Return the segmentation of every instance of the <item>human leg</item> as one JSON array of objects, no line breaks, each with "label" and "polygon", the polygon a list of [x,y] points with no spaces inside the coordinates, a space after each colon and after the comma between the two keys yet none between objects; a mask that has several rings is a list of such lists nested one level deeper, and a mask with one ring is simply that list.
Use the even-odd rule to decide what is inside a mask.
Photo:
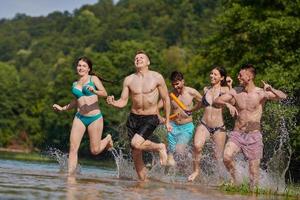
[{"label": "human leg", "polygon": [[167,159],[167,153],[165,144],[161,143],[156,143],[149,140],[145,140],[143,137],[138,134],[135,134],[131,141],[131,146],[136,149],[138,150],[145,151],[154,151],[159,152],[160,157],[160,161],[161,165],[166,165]]},{"label": "human leg", "polygon": [[202,125],[200,125],[196,128],[194,140],[193,155],[193,173],[188,177],[188,181],[194,181],[196,177],[200,174],[200,163],[202,150],[206,140],[209,139],[210,135],[206,128]]},{"label": "human leg", "polygon": [[79,149],[82,138],[86,129],[86,128],[82,122],[76,116],[73,121],[70,137],[69,160],[68,158],[68,171],[69,175],[73,175],[75,173],[78,161],[78,149]]},{"label": "human leg", "polygon": [[183,154],[186,150],[187,147],[190,143],[193,138],[194,132],[194,128],[195,128],[193,123],[192,122],[188,122],[190,123],[180,125],[176,135],[176,142],[177,140],[176,149],[176,153]]},{"label": "human leg", "polygon": [[101,140],[102,136],[103,128],[103,119],[102,117],[92,122],[88,127],[88,131],[90,142],[90,148],[91,152],[93,155],[97,155],[102,152],[105,148],[109,148],[113,146],[113,142],[110,134],[108,134],[105,138]]},{"label": "human leg", "polygon": [[214,133],[212,137],[213,137],[214,145],[215,145],[214,148],[214,153],[215,157],[218,161],[223,160],[224,149],[226,137],[226,133],[223,131],[218,131]]},{"label": "human leg", "polygon": [[134,148],[132,148],[132,154],[135,167],[139,180],[144,181],[146,180],[147,170],[144,164],[144,162],[142,156],[142,151]]},{"label": "human leg", "polygon": [[259,179],[259,171],[260,161],[263,156],[263,147],[262,136],[260,132],[256,131],[254,132],[248,133],[243,135],[244,143],[244,144],[246,144],[241,147],[243,152],[245,156],[249,161],[249,170],[250,188],[252,189],[258,185]]},{"label": "human leg", "polygon": [[216,131],[213,135],[214,146],[213,151],[214,149],[214,155],[217,161],[217,167],[220,178],[221,178],[222,174],[223,171],[224,173],[224,166],[223,161],[224,149],[226,137],[226,133],[222,130],[218,130],[220,131]]},{"label": "human leg", "polygon": [[225,146],[224,153],[224,157],[223,159],[225,167],[226,167],[230,174],[232,179],[232,182],[235,184],[237,184],[236,176],[236,172],[234,160],[235,155],[240,151],[240,147],[239,147],[234,143],[230,141],[228,141]]},{"label": "human leg", "polygon": [[175,153],[175,160],[178,161],[179,161],[178,166],[179,167],[185,168],[186,160],[187,153],[187,148],[193,138],[194,132],[194,126],[192,122],[189,122],[189,123],[178,125],[177,126],[177,130],[175,136],[174,136],[176,140]]},{"label": "human leg", "polygon": [[249,172],[250,178],[249,176],[250,182],[250,188],[253,189],[254,189],[254,187],[258,186],[259,178],[259,173],[260,159],[257,159],[253,160],[249,160]]},{"label": "human leg", "polygon": [[175,166],[176,164],[175,160],[174,159],[174,154],[176,150],[176,137],[174,133],[176,129],[176,127],[175,129],[173,125],[173,129],[172,132],[167,133],[168,146],[167,150],[168,148],[168,154],[167,165],[170,166]]}]

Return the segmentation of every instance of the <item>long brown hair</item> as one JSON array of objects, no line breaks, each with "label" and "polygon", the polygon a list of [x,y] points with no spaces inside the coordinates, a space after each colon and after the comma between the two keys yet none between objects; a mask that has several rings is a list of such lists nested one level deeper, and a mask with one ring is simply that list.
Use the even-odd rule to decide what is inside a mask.
[{"label": "long brown hair", "polygon": [[221,66],[216,66],[212,69],[216,69],[220,73],[221,77],[224,77],[220,84],[222,84],[220,85],[224,87],[227,86],[229,87],[226,80],[227,76],[227,72],[225,68]]},{"label": "long brown hair", "polygon": [[77,59],[75,65],[76,63],[76,67],[78,65],[79,61],[83,61],[88,64],[89,68],[90,68],[89,75],[93,75],[98,77],[101,81],[110,83],[114,83],[116,81],[113,81],[107,80],[103,78],[98,74],[93,71],[93,64],[91,60],[87,57],[85,56],[81,56],[83,57],[80,57]]}]

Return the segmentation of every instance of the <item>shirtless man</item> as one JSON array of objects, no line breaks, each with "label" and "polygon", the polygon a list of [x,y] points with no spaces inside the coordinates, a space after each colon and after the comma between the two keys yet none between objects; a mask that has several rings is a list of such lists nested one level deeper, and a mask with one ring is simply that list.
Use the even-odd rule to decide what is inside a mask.
[{"label": "shirtless man", "polygon": [[266,100],[279,100],[284,99],[288,96],[281,91],[273,88],[262,80],[263,88],[255,87],[254,80],[256,74],[256,70],[252,64],[247,64],[242,66],[238,75],[238,79],[241,87],[235,88],[228,93],[217,98],[213,103],[217,106],[226,106],[229,110],[231,115],[236,117],[234,129],[230,135],[224,151],[224,163],[232,178],[233,183],[237,184],[234,160],[235,155],[241,150],[246,158],[248,159],[249,165],[250,188],[252,189],[258,185],[259,177],[259,167],[263,152],[263,146],[261,130],[261,118],[263,110],[263,106]]},{"label": "shirtless man", "polygon": [[[183,74],[177,71],[172,72],[170,77],[173,88],[172,92],[186,107],[185,111],[173,100],[171,100],[171,108],[173,115],[170,123],[172,127],[172,131],[168,133],[167,137],[168,141],[168,160],[167,165],[172,166],[176,165],[173,155],[175,152],[181,154],[182,154],[189,143],[193,139],[194,128],[193,119],[191,113],[196,110],[200,108],[201,102],[202,97],[198,91],[193,88],[185,86],[185,82],[184,79]],[[160,107],[162,107],[162,102],[160,102]],[[196,104],[194,106],[194,100]]]},{"label": "shirtless man", "polygon": [[158,100],[160,96],[163,101],[165,113],[167,117],[165,123],[168,131],[171,131],[172,128],[169,123],[170,103],[168,92],[164,79],[161,74],[149,70],[150,60],[146,53],[143,51],[138,51],[135,56],[135,60],[134,60],[136,72],[126,77],[123,84],[123,88],[120,100],[114,100],[114,96],[109,96],[107,99],[107,103],[117,108],[121,108],[125,107],[130,95],[132,102],[131,112],[127,121],[128,134],[131,141],[132,154],[137,174],[140,180],[144,181],[146,178],[147,171],[142,158],[142,151],[154,151],[159,152],[161,165],[166,165],[167,157],[166,146],[162,143],[155,143],[147,139],[153,132],[159,123],[157,112],[158,108]]}]

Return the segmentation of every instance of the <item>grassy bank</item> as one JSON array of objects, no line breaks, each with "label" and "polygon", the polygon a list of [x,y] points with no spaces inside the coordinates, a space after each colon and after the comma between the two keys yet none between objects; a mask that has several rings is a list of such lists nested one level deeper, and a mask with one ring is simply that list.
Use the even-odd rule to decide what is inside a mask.
[{"label": "grassy bank", "polygon": [[[42,162],[51,162],[56,163],[59,162],[55,159],[47,155],[45,155],[39,152],[32,152],[28,153],[22,152],[13,152],[1,151],[0,154],[0,159],[13,160],[25,161]],[[115,168],[115,164],[113,160],[100,160],[96,158],[94,159],[79,158],[79,162],[81,165],[96,166],[107,168]]]},{"label": "grassy bank", "polygon": [[239,193],[237,194],[250,195],[248,194],[255,195],[263,195],[267,197],[274,196],[279,196],[285,199],[289,200],[300,199],[300,185],[292,184],[287,185],[287,186],[284,192],[274,191],[270,189],[260,188],[258,187],[251,191],[248,185],[249,184],[243,183],[243,184],[239,186],[235,186],[231,184],[224,184],[220,186],[220,188],[221,190],[231,194]]},{"label": "grassy bank", "polygon": [[0,154],[0,159],[14,160],[27,161],[31,161],[48,162],[56,162],[55,160],[50,158],[50,157],[43,156],[39,153],[34,152],[30,153],[16,152],[9,152],[1,151]]}]

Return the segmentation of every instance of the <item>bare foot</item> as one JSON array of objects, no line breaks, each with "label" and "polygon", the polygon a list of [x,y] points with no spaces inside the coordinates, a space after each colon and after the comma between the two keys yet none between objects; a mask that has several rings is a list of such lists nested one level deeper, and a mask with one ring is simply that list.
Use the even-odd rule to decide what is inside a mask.
[{"label": "bare foot", "polygon": [[161,143],[161,147],[159,151],[160,160],[160,164],[163,166],[164,166],[168,163],[167,162],[168,157],[166,148],[165,144]]},{"label": "bare foot", "polygon": [[111,150],[113,147],[113,142],[112,137],[109,133],[106,137],[107,140],[109,141],[106,147],[107,150]]},{"label": "bare foot", "polygon": [[168,155],[167,166],[169,166],[174,167],[176,164],[175,159],[174,161],[173,155]]},{"label": "bare foot", "polygon": [[145,168],[140,172],[138,174],[139,180],[144,182],[147,181],[148,181],[147,176],[147,171],[149,171]]},{"label": "bare foot", "polygon": [[195,179],[199,174],[199,172],[194,172],[188,177],[188,181],[192,182],[192,181],[196,180]]}]

